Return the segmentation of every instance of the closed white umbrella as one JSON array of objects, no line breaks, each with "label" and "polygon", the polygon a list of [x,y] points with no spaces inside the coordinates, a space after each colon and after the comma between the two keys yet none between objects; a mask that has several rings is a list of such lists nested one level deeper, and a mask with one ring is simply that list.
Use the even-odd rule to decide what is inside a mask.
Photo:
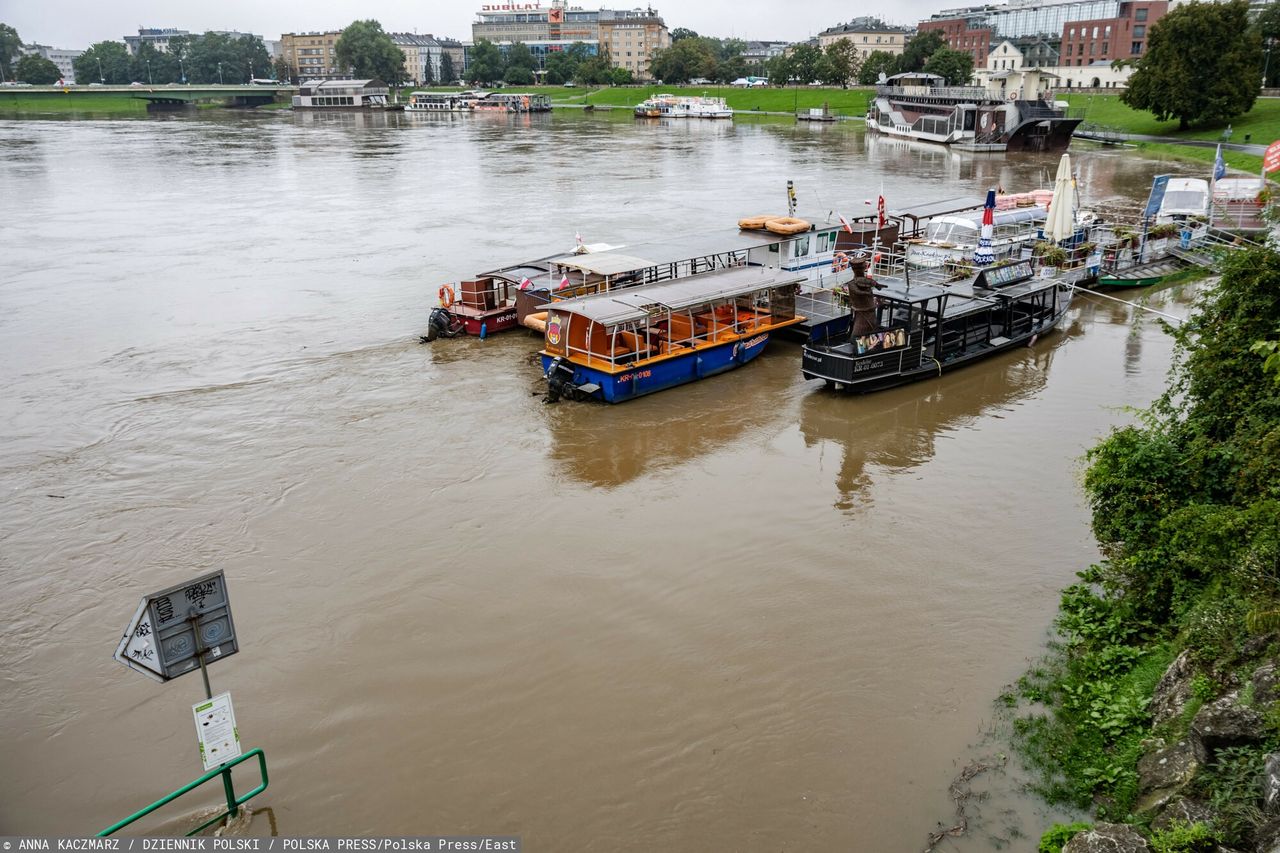
[{"label": "closed white umbrella", "polygon": [[1072,185],[1070,161],[1069,155],[1064,153],[1061,157],[1056,176],[1053,195],[1048,211],[1045,232],[1046,237],[1056,243],[1070,237],[1075,231],[1075,199]]}]

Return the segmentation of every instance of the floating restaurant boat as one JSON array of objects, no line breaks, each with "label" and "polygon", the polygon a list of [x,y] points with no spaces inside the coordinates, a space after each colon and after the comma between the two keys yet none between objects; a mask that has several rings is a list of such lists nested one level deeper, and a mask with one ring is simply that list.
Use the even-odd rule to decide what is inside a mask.
[{"label": "floating restaurant boat", "polygon": [[934,376],[1005,350],[1032,342],[1055,327],[1064,315],[1075,291],[1071,284],[1055,279],[1036,278],[1030,260],[985,268],[969,286],[951,285],[945,287],[888,282],[876,296],[876,331],[855,337],[851,331],[803,346],[802,373],[806,379],[822,379],[830,388],[853,393],[871,392]]},{"label": "floating restaurant boat", "polygon": [[415,91],[410,94],[409,102],[405,107],[406,112],[420,113],[461,112],[491,112],[514,113],[547,112],[552,109],[549,96],[529,93],[493,93],[475,90],[459,92],[449,91],[445,92]]},{"label": "floating restaurant boat", "polygon": [[1063,151],[1069,146],[1073,132],[1084,116],[1049,98],[1050,80],[1056,77],[1038,68],[1025,70],[996,72],[984,86],[947,86],[944,77],[920,72],[906,72],[882,79],[870,104],[866,120],[867,130],[891,136],[943,144],[968,151]]},{"label": "floating restaurant boat", "polygon": [[741,267],[702,274],[679,280],[557,302],[549,308],[541,360],[548,383],[548,398],[596,399],[614,403],[695,381],[736,368],[761,355],[773,331],[799,324],[804,318],[795,314],[795,296],[804,277],[778,270]]}]

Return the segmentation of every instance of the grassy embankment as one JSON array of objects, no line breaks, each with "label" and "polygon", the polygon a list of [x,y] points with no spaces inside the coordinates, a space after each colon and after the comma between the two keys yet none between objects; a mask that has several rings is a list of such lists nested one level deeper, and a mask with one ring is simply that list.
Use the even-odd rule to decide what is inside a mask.
[{"label": "grassy embankment", "polygon": [[[708,96],[725,98],[728,106],[734,110],[789,113],[821,107],[825,101],[833,113],[844,116],[865,116],[871,91],[868,87],[847,89],[818,87],[745,89],[731,86],[696,86],[650,85],[611,87],[514,86],[508,90],[549,95],[554,106],[597,106],[629,109],[655,94],[671,94],[681,96]],[[421,88],[432,91],[461,91],[459,87],[428,86]],[[406,88],[400,91],[400,101],[406,101],[412,89]]]},{"label": "grassy embankment", "polygon": [[78,94],[18,92],[0,92],[0,116],[13,116],[51,114],[63,115],[76,113],[102,115],[145,115],[147,101],[122,94],[106,93]]},{"label": "grassy embankment", "polygon": [[[1028,762],[1041,773],[1039,788],[1049,799],[1092,811],[1099,819],[1131,825],[1160,853],[1267,849],[1280,844],[1280,827],[1262,811],[1263,771],[1269,756],[1280,748],[1280,689],[1264,665],[1280,663],[1280,253],[1261,248],[1229,255],[1223,262],[1221,283],[1206,290],[1189,321],[1171,330],[1178,350],[1166,393],[1129,426],[1117,429],[1088,452],[1083,485],[1091,507],[1093,531],[1106,557],[1063,593],[1053,651],[1004,698],[1021,708],[1015,727]],[[1056,853],[1083,825],[1053,827],[1042,839],[1040,853]]]},{"label": "grassy embankment", "polygon": [[[1192,140],[1220,141],[1226,125],[1193,128],[1179,132],[1177,120],[1161,122],[1148,112],[1134,110],[1122,103],[1117,95],[1072,94],[1065,97],[1074,108],[1085,108],[1085,123],[1115,129],[1125,133],[1163,136]],[[1280,138],[1280,99],[1258,99],[1250,112],[1231,122],[1232,130],[1231,142],[1248,143],[1266,145]],[[1136,142],[1140,149],[1155,154],[1162,154],[1182,159],[1213,163],[1216,149],[1149,142]],[[1257,175],[1261,167],[1261,157],[1241,152],[1224,151],[1224,159],[1229,167]]]}]

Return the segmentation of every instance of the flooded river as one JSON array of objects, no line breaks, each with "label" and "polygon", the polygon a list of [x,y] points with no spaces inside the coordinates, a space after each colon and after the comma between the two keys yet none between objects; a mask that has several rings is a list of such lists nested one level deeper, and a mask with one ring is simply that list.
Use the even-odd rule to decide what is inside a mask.
[{"label": "flooded river", "polygon": [[[252,834],[513,833],[531,850],[921,850],[929,830],[952,823],[951,778],[986,748],[997,694],[1040,652],[1061,589],[1097,556],[1078,482],[1084,448],[1161,389],[1172,346],[1149,316],[1081,296],[1058,335],[933,381],[863,398],[836,397],[800,380],[798,347],[780,342],[748,369],[616,407],[541,402],[535,340],[523,334],[417,344],[438,285],[481,269],[585,242],[636,243],[686,231],[732,230],[738,217],[783,210],[785,180],[795,179],[801,210],[862,214],[882,188],[889,207],[1052,184],[1055,156],[978,157],[866,137],[860,125],[806,127],[769,121],[663,125],[618,116],[488,117],[201,115],[137,121],[0,121],[0,490],[0,833],[92,833],[199,775],[189,704],[204,695],[195,675],[160,686],[110,660],[141,595],[211,570],[226,570],[242,653],[210,668],[214,691],[232,691],[244,746],[265,748],[272,773]],[[1074,153],[1086,201],[1143,196],[1158,163],[1083,146]],[[1043,820],[1033,799],[1009,794],[971,835],[939,849],[983,850]],[[1151,295],[1152,306],[1182,315],[1194,293],[1188,286]],[[176,831],[193,809],[184,799],[147,827]]]}]

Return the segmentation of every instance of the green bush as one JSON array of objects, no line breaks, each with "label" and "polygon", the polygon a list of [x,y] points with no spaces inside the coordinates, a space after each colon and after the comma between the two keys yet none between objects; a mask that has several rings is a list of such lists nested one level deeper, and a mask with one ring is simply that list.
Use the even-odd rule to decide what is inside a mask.
[{"label": "green bush", "polygon": [[1054,824],[1042,835],[1037,848],[1037,853],[1061,853],[1063,847],[1076,835],[1091,828],[1091,824],[1080,822],[1068,824]]},{"label": "green bush", "polygon": [[1214,833],[1210,826],[1201,822],[1194,823],[1176,822],[1169,829],[1153,832],[1151,839],[1151,849],[1156,853],[1213,853],[1218,846]]}]

